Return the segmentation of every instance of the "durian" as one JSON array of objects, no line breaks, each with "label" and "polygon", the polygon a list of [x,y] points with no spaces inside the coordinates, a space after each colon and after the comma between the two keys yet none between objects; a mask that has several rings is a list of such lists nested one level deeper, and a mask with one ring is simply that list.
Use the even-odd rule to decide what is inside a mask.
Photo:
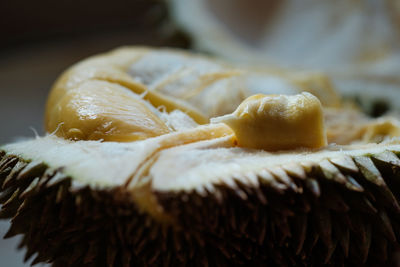
[{"label": "durian", "polygon": [[[400,225],[400,149],[398,120],[394,118],[369,119],[354,107],[342,103],[326,78],[326,83],[315,82],[315,74],[302,74],[302,82],[294,78],[297,74],[235,67],[217,60],[176,50],[141,48],[124,48],[88,59],[70,68],[56,81],[49,98],[46,114],[46,136],[1,146],[0,150],[1,218],[11,218],[12,225],[5,237],[23,234],[20,247],[27,247],[26,260],[35,255],[33,263],[46,262],[59,266],[270,266],[373,265],[396,263],[399,251]],[[246,134],[246,127],[256,122],[269,123],[278,119],[283,130],[302,133],[312,126],[316,134],[316,145],[304,145],[300,137],[289,146],[273,147],[258,141],[269,137],[268,126]],[[239,116],[235,125],[228,123],[237,113],[241,106],[248,110],[246,121]],[[309,106],[315,115],[305,122],[301,119]],[[270,107],[262,102],[275,97],[295,104],[285,105],[283,100],[272,102]],[[286,96],[263,96],[254,94],[278,94]],[[246,138],[253,142],[241,142]],[[318,99],[303,90],[313,93]]]}]

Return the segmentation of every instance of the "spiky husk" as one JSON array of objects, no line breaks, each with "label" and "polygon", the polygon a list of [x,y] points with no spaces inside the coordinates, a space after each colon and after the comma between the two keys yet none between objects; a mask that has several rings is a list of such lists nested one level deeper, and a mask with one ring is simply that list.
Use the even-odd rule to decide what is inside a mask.
[{"label": "spiky husk", "polygon": [[2,186],[0,200],[3,205],[0,218],[12,218],[12,225],[5,237],[23,234],[20,247],[27,247],[26,260],[37,254],[32,263],[51,262],[56,266],[184,266],[230,266],[235,265],[270,266],[318,266],[325,264],[334,266],[349,265],[375,265],[395,262],[399,255],[400,213],[398,202],[400,191],[400,160],[395,153],[388,151],[382,154],[326,160],[305,169],[304,175],[288,171],[276,172],[271,180],[256,176],[252,187],[238,178],[233,185],[221,184],[204,191],[178,192],[153,192],[166,212],[176,219],[175,225],[163,225],[139,209],[132,200],[131,194],[123,186],[106,189],[94,189],[86,185],[78,184],[70,177],[63,176],[63,169],[53,170],[44,164],[32,162],[0,152],[0,182]]}]

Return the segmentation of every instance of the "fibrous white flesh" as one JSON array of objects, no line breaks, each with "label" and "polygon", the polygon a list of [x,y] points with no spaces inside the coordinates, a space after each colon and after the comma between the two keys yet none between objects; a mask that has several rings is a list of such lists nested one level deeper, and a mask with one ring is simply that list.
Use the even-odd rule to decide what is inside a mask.
[{"label": "fibrous white flesh", "polygon": [[331,159],[344,158],[350,156],[359,156],[367,154],[378,154],[388,150],[393,151],[400,151],[400,146],[396,140],[393,144],[382,145],[372,144],[356,146],[333,146],[327,147],[322,150],[299,150],[288,152],[280,152],[276,153],[256,150],[237,148],[219,148],[215,145],[222,140],[218,139],[210,141],[192,144],[183,147],[179,147],[162,151],[159,157],[150,170],[150,175],[153,182],[153,187],[158,190],[173,191],[189,191],[210,184],[232,184],[235,179],[240,179],[241,183],[247,183],[251,184],[250,177],[255,175],[265,177],[266,182],[272,178],[271,171],[284,168],[290,165],[289,169],[294,169],[293,165],[302,167],[303,164],[318,166],[325,159]]},{"label": "fibrous white flesh", "polygon": [[227,126],[220,124],[221,125],[204,126],[200,126],[195,129],[189,129],[183,132],[179,132],[163,135],[155,138],[151,138],[137,142],[110,142],[88,141],[72,141],[50,135],[26,141],[6,145],[0,148],[10,154],[28,160],[43,162],[53,169],[57,169],[62,168],[64,174],[72,176],[76,181],[95,186],[102,187],[122,185],[134,176],[137,171],[160,150],[202,140],[208,140],[233,134]]},{"label": "fibrous white flesh", "polygon": [[[171,138],[171,134],[138,142],[125,143],[105,142],[81,141],[70,142],[58,137],[50,136],[7,145],[2,147],[9,155],[15,155],[28,160],[44,162],[52,169],[62,168],[64,174],[71,176],[76,181],[95,187],[104,187],[126,185],[133,190],[137,185],[137,180],[144,180],[151,183],[154,190],[159,191],[191,191],[209,185],[222,183],[231,184],[238,178],[244,183],[252,183],[251,177],[255,175],[263,177],[267,183],[272,178],[271,171],[285,169],[294,170],[298,169],[303,170],[305,166],[319,165],[325,158],[333,161],[348,160],[348,156],[356,156],[378,154],[387,151],[400,152],[399,140],[394,140],[381,144],[374,144],[347,146],[329,146],[321,150],[298,150],[287,152],[278,152],[274,153],[258,150],[233,147],[232,140],[230,136],[196,142],[184,146],[184,138],[180,137],[183,145],[168,148],[165,142],[165,137]],[[148,172],[138,173],[140,169],[149,160]],[[135,181],[130,180],[135,174],[139,175]]]}]

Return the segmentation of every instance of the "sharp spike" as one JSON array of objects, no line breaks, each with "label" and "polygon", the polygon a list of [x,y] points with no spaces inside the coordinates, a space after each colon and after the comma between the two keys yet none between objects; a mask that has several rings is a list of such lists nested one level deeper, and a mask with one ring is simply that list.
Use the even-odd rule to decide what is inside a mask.
[{"label": "sharp spike", "polygon": [[313,230],[306,240],[308,244],[307,249],[307,254],[311,254],[315,246],[318,242],[320,239],[320,237],[317,231]]},{"label": "sharp spike", "polygon": [[[98,249],[98,244],[96,244],[96,240],[92,240],[89,244],[86,252],[83,259],[83,263],[86,265],[90,264],[91,262],[92,264],[95,262]],[[113,266],[115,265],[111,265],[110,262],[114,262],[115,258],[116,251],[115,247],[114,247],[112,252],[109,251],[110,246],[108,246],[107,251],[107,262],[108,266]]]},{"label": "sharp spike", "polygon": [[344,199],[340,193],[336,190],[331,187],[327,187],[325,190],[326,192],[322,196],[322,200],[325,206],[330,209],[333,210],[340,212],[346,212],[350,209],[348,205],[346,204]]},{"label": "sharp spike", "polygon": [[[198,195],[202,197],[206,197],[208,193],[207,194],[207,190],[206,190],[203,185],[200,185],[196,187],[195,190]],[[228,186],[230,186],[229,184]]]},{"label": "sharp spike", "polygon": [[372,158],[360,156],[355,158],[356,163],[359,167],[361,172],[366,180],[375,185],[382,195],[383,196],[382,200],[386,201],[386,205],[392,207],[396,212],[400,213],[400,208],[399,204],[393,194],[388,187],[385,182],[379,171],[371,159]]},{"label": "sharp spike", "polygon": [[365,264],[368,258],[370,246],[371,244],[371,238],[372,234],[371,225],[367,223],[365,226],[365,235],[361,243],[360,241],[361,261],[364,265]]},{"label": "sharp spike", "polygon": [[383,262],[386,262],[388,258],[388,242],[386,238],[382,237],[379,236],[375,241],[376,246],[373,247],[378,250],[376,254],[375,252],[375,255],[378,255],[379,258],[382,259]]},{"label": "sharp spike", "polygon": [[352,184],[352,186],[355,190],[356,191],[360,192],[364,192],[364,188],[350,175],[346,175],[347,181]]},{"label": "sharp spike", "polygon": [[371,202],[365,196],[361,196],[348,194],[346,197],[350,203],[351,207],[355,210],[358,210],[364,213],[371,214],[376,214],[377,212],[377,210]]},{"label": "sharp spike", "polygon": [[353,172],[356,173],[360,170],[358,168],[351,157],[347,155],[342,155],[342,156],[335,158],[328,159],[339,168],[349,172]]},{"label": "sharp spike", "polygon": [[299,255],[303,248],[304,242],[306,238],[308,221],[307,215],[303,214],[294,217],[293,230],[294,235],[292,239],[296,253],[296,255]]},{"label": "sharp spike", "polygon": [[303,167],[302,166],[298,164],[292,163],[293,164],[289,164],[281,167],[289,174],[289,175],[297,178],[302,180],[306,179],[307,176],[305,171]]},{"label": "sharp spike", "polygon": [[16,182],[16,177],[24,168],[28,164],[22,161],[18,161],[9,174],[4,181],[2,187],[3,189],[10,186]]},{"label": "sharp spike", "polygon": [[6,168],[1,171],[0,172],[0,184],[2,184],[4,180],[12,170],[12,167],[8,167]]},{"label": "sharp spike", "polygon": [[390,241],[393,243],[396,242],[396,236],[393,230],[392,223],[391,225],[390,219],[385,211],[381,210],[379,213],[379,217],[380,217],[382,223],[382,227],[383,233],[386,237]]},{"label": "sharp spike", "polygon": [[12,170],[14,166],[18,161],[18,159],[14,157],[7,157],[3,159],[3,160],[0,164],[0,177],[2,181]]},{"label": "sharp spike", "polygon": [[259,187],[259,182],[258,177],[254,172],[250,172],[246,174],[245,177],[249,184],[250,185],[254,188]]},{"label": "sharp spike", "polygon": [[210,195],[214,194],[216,190],[213,184],[209,182],[204,184],[204,188],[206,189],[207,193],[207,195]]},{"label": "sharp spike", "polygon": [[27,178],[37,177],[42,176],[47,167],[43,162],[38,162],[35,161],[31,162],[21,171],[17,177],[17,180],[23,180]]},{"label": "sharp spike", "polygon": [[266,234],[267,232],[267,219],[265,215],[263,216],[262,217],[261,222],[260,226],[261,224],[261,229],[259,233],[258,240],[258,244],[261,245],[264,243]]},{"label": "sharp spike", "polygon": [[265,184],[272,183],[270,182],[275,181],[275,179],[273,175],[268,171],[264,169],[262,170],[258,173],[258,174],[261,179],[261,183],[262,182]]},{"label": "sharp spike", "polygon": [[335,241],[334,242],[333,241],[329,247],[328,247],[325,255],[324,264],[328,264],[331,259],[331,258],[334,253],[336,249],[337,245],[337,243],[339,242]]},{"label": "sharp spike", "polygon": [[7,156],[9,157],[4,157],[0,162],[0,172],[9,167],[13,167],[16,163],[18,160],[19,159],[13,156]]},{"label": "sharp spike", "polygon": [[24,257],[24,262],[26,262],[36,253],[35,250],[36,248],[33,246],[28,246]]},{"label": "sharp spike", "polygon": [[329,161],[326,159],[322,161],[321,161],[319,165],[320,168],[324,176],[328,179],[345,186],[350,190],[357,191],[359,191],[359,187],[355,186],[351,181],[348,181],[347,177],[344,176],[338,168]]},{"label": "sharp spike", "polygon": [[279,167],[275,167],[277,168],[269,169],[269,170],[276,179],[290,188],[295,192],[299,192],[299,189],[294,182],[291,177],[289,177],[287,173],[281,168]]},{"label": "sharp spike", "polygon": [[321,208],[317,208],[315,212],[314,213],[314,222],[316,226],[318,232],[321,239],[328,248],[333,245],[332,244],[332,240],[331,236],[332,232],[331,219],[330,212],[326,209]]},{"label": "sharp spike", "polygon": [[268,203],[267,199],[263,192],[262,191],[259,187],[257,187],[253,190],[255,190],[255,194],[260,202],[264,205],[267,205]]},{"label": "sharp spike", "polygon": [[18,197],[20,193],[20,189],[18,187],[13,193],[9,199],[4,203],[2,208],[6,209],[11,205],[14,200],[18,199]]},{"label": "sharp spike", "polygon": [[7,188],[1,192],[0,193],[0,204],[2,204],[6,202],[12,195],[14,192],[15,188],[14,187],[10,187],[8,188]]},{"label": "sharp spike", "polygon": [[38,177],[33,180],[32,181],[24,191],[24,192],[21,193],[20,197],[22,198],[26,198],[38,185],[40,178]]},{"label": "sharp spike", "polygon": [[340,238],[340,242],[343,252],[345,258],[348,258],[349,254],[350,244],[350,232],[348,227],[344,227],[343,232]]},{"label": "sharp spike", "polygon": [[240,180],[240,178],[236,178],[232,180],[235,184],[235,187],[233,188],[232,189],[235,194],[241,199],[244,201],[246,201],[248,199],[247,195],[244,190],[241,189],[241,185],[243,185],[243,187],[247,187],[247,186],[242,184]]},{"label": "sharp spike", "polygon": [[63,182],[65,180],[69,177],[61,172],[56,172],[54,176],[52,176],[46,184],[46,187],[49,188]]},{"label": "sharp spike", "polygon": [[312,178],[308,178],[306,181],[306,186],[309,191],[316,197],[320,197],[321,193],[320,187],[318,182],[317,180]]},{"label": "sharp spike", "polygon": [[354,158],[354,159],[360,171],[363,175],[366,180],[373,184],[374,184],[379,187],[386,186],[386,184],[381,175],[381,174],[374,164],[371,158],[363,156],[358,156]]},{"label": "sharp spike", "polygon": [[19,229],[19,227],[15,224],[11,224],[11,225],[7,232],[4,236],[3,238],[6,239],[13,237],[19,234],[23,233],[23,230]]},{"label": "sharp spike", "polygon": [[372,155],[373,159],[377,160],[383,163],[389,164],[398,167],[400,167],[400,160],[396,154],[390,151],[386,151],[379,154],[376,154]]},{"label": "sharp spike", "polygon": [[264,169],[258,174],[260,178],[260,184],[265,185],[266,185],[272,188],[277,192],[281,194],[283,194],[288,187],[284,184],[278,182],[274,176],[268,171]]},{"label": "sharp spike", "polygon": [[31,266],[41,263],[46,261],[47,258],[43,255],[45,254],[40,254],[39,252],[33,261],[32,260]]}]

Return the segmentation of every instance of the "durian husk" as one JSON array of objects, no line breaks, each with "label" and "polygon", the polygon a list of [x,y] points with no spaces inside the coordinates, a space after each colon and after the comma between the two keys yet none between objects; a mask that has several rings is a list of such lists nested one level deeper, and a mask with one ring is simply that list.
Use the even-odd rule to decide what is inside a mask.
[{"label": "durian husk", "polygon": [[[161,213],[170,217],[170,221],[162,220],[146,210],[135,198],[137,184],[116,182],[102,183],[77,177],[73,173],[83,167],[69,166],[61,167],[48,159],[41,161],[39,156],[29,152],[35,141],[28,141],[15,145],[3,147],[0,154],[1,218],[12,218],[12,225],[5,237],[23,234],[20,247],[27,247],[26,260],[36,255],[33,263],[50,262],[55,266],[229,266],[235,265],[256,266],[319,266],[326,264],[334,266],[361,265],[371,266],[394,263],[398,250],[400,229],[399,204],[400,146],[397,141],[389,141],[383,144],[348,147],[328,147],[319,151],[301,151],[276,154],[265,152],[256,153],[255,166],[245,162],[255,152],[243,149],[223,147],[229,136],[166,149],[159,153],[149,172],[144,172],[142,178],[148,178],[149,193],[154,197]],[[210,149],[209,154],[225,152],[229,155],[243,155],[237,161],[245,164],[242,173],[231,167],[228,160],[224,166],[223,159],[216,155],[216,163],[225,174],[224,178],[198,173],[198,177],[183,179],[190,172],[182,171],[182,175],[170,183],[169,171],[157,172],[157,167],[168,164],[169,155],[175,155],[177,166],[184,170],[186,166],[180,166],[179,156],[184,156]],[[69,142],[55,137],[43,137],[41,142],[51,144]],[[93,142],[85,149],[106,148],[107,143]],[[59,145],[58,152],[73,158],[75,153]],[[99,171],[93,170],[81,176],[96,176]],[[45,151],[47,147],[37,148],[37,155]],[[105,169],[114,165],[105,161]],[[85,141],[78,141],[79,145],[87,146]],[[128,150],[129,144],[118,144]]]}]

